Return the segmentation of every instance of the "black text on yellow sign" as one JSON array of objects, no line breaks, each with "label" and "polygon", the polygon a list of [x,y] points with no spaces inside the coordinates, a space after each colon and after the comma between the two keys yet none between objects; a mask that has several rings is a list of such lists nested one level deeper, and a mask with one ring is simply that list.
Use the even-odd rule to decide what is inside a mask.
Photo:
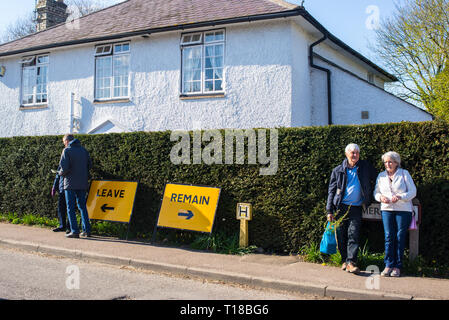
[{"label": "black text on yellow sign", "polygon": [[159,227],[164,227],[195,231],[211,233],[214,221],[221,188],[172,184],[167,184],[165,188],[157,225]]},{"label": "black text on yellow sign", "polygon": [[130,181],[117,181],[93,180],[90,189],[87,201],[87,207],[90,219],[129,223],[132,214],[138,182]]}]

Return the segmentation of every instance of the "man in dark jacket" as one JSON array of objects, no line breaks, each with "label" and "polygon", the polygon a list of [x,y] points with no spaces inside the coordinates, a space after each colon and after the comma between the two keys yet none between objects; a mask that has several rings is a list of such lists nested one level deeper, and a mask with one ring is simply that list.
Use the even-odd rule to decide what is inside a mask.
[{"label": "man in dark jacket", "polygon": [[[57,172],[55,178],[52,188],[51,193],[52,198],[57,192],[59,193],[58,200],[58,208],[59,226],[52,231],[59,232],[66,231],[66,233],[70,233],[70,223],[68,219],[67,212],[67,208],[64,187],[64,179]],[[60,170],[60,167],[57,169]]]},{"label": "man in dark jacket", "polygon": [[82,236],[83,235],[89,238],[91,229],[86,204],[86,195],[88,187],[88,181],[89,171],[93,165],[88,151],[83,147],[81,145],[80,141],[70,134],[66,134],[63,138],[63,142],[66,147],[61,156],[59,173],[64,179],[64,185],[67,207],[71,230],[71,233],[67,234],[66,237],[71,238],[79,238],[79,229],[76,218],[75,207],[77,202],[81,215],[83,230]]},{"label": "man in dark jacket", "polygon": [[367,161],[359,160],[360,156],[360,149],[358,145],[354,144],[349,144],[345,150],[346,158],[342,164],[333,169],[329,184],[327,205],[326,206],[328,220],[332,221],[340,218],[347,213],[349,213],[336,231],[338,247],[343,262],[342,269],[355,274],[360,271],[356,265],[359,246],[359,237],[362,215],[362,208],[367,207],[372,203],[373,197],[373,187],[377,177],[377,173],[373,166]]}]

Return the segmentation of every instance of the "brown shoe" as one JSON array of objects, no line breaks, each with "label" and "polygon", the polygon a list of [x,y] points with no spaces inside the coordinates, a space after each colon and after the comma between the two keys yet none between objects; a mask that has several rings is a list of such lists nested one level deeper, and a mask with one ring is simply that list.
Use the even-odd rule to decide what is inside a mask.
[{"label": "brown shoe", "polygon": [[360,269],[352,263],[349,263],[346,268],[346,271],[350,273],[357,274],[360,272]]},{"label": "brown shoe", "polygon": [[346,269],[348,265],[346,262],[344,262],[341,267],[341,270],[346,271]]}]

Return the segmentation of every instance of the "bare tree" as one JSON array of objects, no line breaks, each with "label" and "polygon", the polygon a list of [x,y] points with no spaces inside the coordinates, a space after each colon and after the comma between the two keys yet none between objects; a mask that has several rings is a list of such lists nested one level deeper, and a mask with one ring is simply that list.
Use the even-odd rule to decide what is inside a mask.
[{"label": "bare tree", "polygon": [[[12,41],[23,37],[36,32],[36,19],[34,10],[23,16],[18,18],[15,22],[8,25],[4,34],[0,36],[0,43]],[[105,1],[97,0],[66,0],[65,2],[68,7],[68,13],[76,18],[92,13],[101,9],[105,8],[107,5]]]},{"label": "bare tree", "polygon": [[35,16],[34,12],[31,12],[26,15],[19,18],[13,23],[9,24],[0,39],[0,43],[5,42],[13,41],[14,40],[36,32]]}]

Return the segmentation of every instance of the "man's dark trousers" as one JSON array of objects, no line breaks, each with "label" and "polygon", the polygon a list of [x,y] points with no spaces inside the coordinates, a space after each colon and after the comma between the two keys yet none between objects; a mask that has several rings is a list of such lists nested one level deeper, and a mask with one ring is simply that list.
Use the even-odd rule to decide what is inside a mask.
[{"label": "man's dark trousers", "polygon": [[357,259],[359,247],[359,237],[361,225],[362,213],[362,206],[352,206],[350,207],[342,203],[339,207],[339,211],[335,218],[338,219],[345,215],[349,208],[350,212],[348,214],[340,225],[336,232],[337,234],[337,240],[338,248],[342,258],[342,262],[357,264]]},{"label": "man's dark trousers", "polygon": [[67,230],[70,230],[70,226],[68,217],[67,212],[67,207],[66,203],[65,192],[60,192],[58,196],[58,212],[59,224],[59,228]]}]

